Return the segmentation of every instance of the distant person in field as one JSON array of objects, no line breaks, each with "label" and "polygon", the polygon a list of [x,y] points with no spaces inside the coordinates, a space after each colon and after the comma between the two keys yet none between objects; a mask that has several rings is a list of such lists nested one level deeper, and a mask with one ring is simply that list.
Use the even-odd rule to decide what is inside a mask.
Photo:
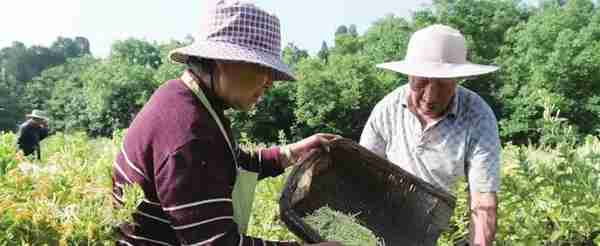
[{"label": "distant person in field", "polygon": [[41,160],[41,153],[40,142],[48,136],[49,132],[48,123],[49,119],[45,111],[38,110],[33,110],[31,114],[26,115],[27,120],[19,127],[17,144],[19,149],[22,150],[25,156],[31,155],[35,152],[38,160]]},{"label": "distant person in field", "polygon": [[[272,85],[274,81],[295,81],[294,77],[287,66],[281,60],[279,21],[276,16],[246,2],[217,0],[200,22],[204,30],[192,45],[174,50],[169,55],[173,61],[188,65],[181,77],[164,83],[153,95],[136,117],[128,129],[113,167],[113,196],[117,205],[123,204],[123,186],[135,183],[140,185],[144,192],[144,200],[137,208],[133,222],[121,226],[117,245],[212,245],[216,246],[289,245],[300,245],[295,242],[271,242],[245,235],[248,223],[256,181],[266,177],[272,177],[282,174],[285,168],[297,162],[293,161],[313,149],[322,147],[338,136],[329,134],[317,134],[292,144],[262,149],[248,153],[240,149],[232,133],[230,121],[223,112],[229,108],[244,111],[250,110]],[[327,242],[315,245],[341,245],[336,242]]]},{"label": "distant person in field", "polygon": [[471,234],[470,241],[471,245],[491,245],[495,238],[496,228],[497,196],[500,186],[500,144],[496,119],[493,112],[486,102],[474,92],[458,85],[458,80],[497,71],[498,67],[474,64],[467,61],[467,50],[464,37],[459,31],[445,25],[433,25],[417,31],[410,37],[405,60],[381,64],[377,66],[408,75],[408,84],[400,87],[389,94],[375,106],[363,130],[360,140],[360,144],[427,182],[450,192],[459,177],[466,176],[470,188]]}]

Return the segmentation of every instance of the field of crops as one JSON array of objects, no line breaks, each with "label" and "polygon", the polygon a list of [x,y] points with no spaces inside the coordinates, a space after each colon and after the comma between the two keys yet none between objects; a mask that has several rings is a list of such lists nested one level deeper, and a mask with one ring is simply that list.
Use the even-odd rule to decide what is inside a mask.
[{"label": "field of crops", "polygon": [[[15,155],[15,135],[11,133],[0,134],[0,233],[0,245],[112,245],[112,232],[114,225],[124,218],[112,209],[110,193],[110,176],[112,160],[123,133],[116,133],[112,139],[104,138],[92,139],[80,133],[66,135],[58,133],[43,142],[41,162],[36,161]],[[577,146],[567,144],[550,147],[520,147],[506,144],[503,151],[503,183],[499,206],[498,245],[600,245],[600,153],[600,140],[596,137],[589,137]],[[262,181],[258,188],[249,230],[250,235],[279,240],[295,239],[278,218],[278,197],[284,182],[284,177]],[[457,191],[459,201],[449,231],[442,236],[438,245],[448,245],[466,235],[465,199],[464,186],[458,186]]]}]

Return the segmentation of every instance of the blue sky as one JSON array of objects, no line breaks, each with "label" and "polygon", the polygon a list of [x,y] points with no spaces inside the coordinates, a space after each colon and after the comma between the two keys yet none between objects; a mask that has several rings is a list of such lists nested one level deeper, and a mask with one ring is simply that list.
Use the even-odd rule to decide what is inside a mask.
[{"label": "blue sky", "polygon": [[[182,40],[188,34],[194,36],[198,27],[198,21],[203,9],[210,0],[118,0],[57,0],[53,1],[22,0],[18,1],[1,1],[0,6],[0,47],[10,46],[13,41],[21,41],[28,46],[38,44],[47,46],[59,36],[69,37],[82,36],[90,39],[92,54],[103,57],[108,54],[112,42],[132,37],[161,42],[173,39]],[[356,24],[358,31],[362,33],[376,20],[390,13],[398,16],[409,17],[412,11],[431,5],[431,0],[290,0],[253,0],[257,5],[278,15],[281,20],[283,44],[293,42],[301,48],[307,49],[312,53],[317,52],[323,40],[331,45],[335,29],[342,24]]]}]

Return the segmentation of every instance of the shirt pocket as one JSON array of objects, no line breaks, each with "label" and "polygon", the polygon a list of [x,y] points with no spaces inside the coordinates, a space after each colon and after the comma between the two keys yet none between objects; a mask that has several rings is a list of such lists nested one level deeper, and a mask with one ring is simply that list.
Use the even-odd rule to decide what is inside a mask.
[{"label": "shirt pocket", "polygon": [[413,154],[410,147],[406,145],[406,142],[402,141],[398,141],[391,146],[387,152],[386,150],[387,157],[389,161],[390,161],[404,170],[412,174],[415,174],[414,169],[415,164],[414,161]]},{"label": "shirt pocket", "polygon": [[437,144],[426,147],[422,156],[422,160],[429,170],[434,179],[441,183],[448,188],[452,187],[457,180],[464,175],[465,157],[465,143],[460,141],[456,141],[456,139],[452,139],[452,141],[443,141]]}]

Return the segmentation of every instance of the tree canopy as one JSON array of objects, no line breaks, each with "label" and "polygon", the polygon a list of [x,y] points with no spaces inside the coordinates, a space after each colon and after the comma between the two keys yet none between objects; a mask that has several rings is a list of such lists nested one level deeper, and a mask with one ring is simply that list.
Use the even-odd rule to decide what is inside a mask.
[{"label": "tree canopy", "polygon": [[[499,65],[501,69],[496,73],[473,79],[462,80],[461,85],[477,92],[490,104],[500,122],[502,140],[517,143],[535,142],[561,128],[572,129],[573,138],[596,132],[600,125],[600,73],[600,17],[597,7],[592,0],[544,1],[537,7],[532,7],[515,0],[434,0],[431,6],[416,10],[410,18],[387,15],[377,20],[363,32],[359,33],[355,24],[342,24],[331,34],[335,41],[331,44],[323,41],[321,49],[314,55],[290,42],[284,47],[282,55],[300,80],[296,82],[277,82],[253,112],[230,112],[236,129],[259,141],[276,142],[281,131],[292,138],[300,138],[318,131],[334,132],[358,140],[363,126],[375,104],[391,91],[407,82],[406,76],[376,68],[375,64],[403,59],[411,34],[423,27],[437,23],[449,25],[461,31],[467,40],[469,60],[475,63]],[[53,117],[55,130],[83,129],[93,134],[106,135],[118,128],[126,127],[155,89],[165,81],[177,78],[184,67],[168,61],[167,55],[170,50],[191,43],[193,39],[160,43],[133,38],[117,41],[112,45],[109,58],[94,58],[90,53],[88,40],[82,37],[68,38],[60,37],[49,47],[37,46],[27,47],[18,41],[0,50],[0,114],[0,129],[13,130],[26,112],[36,108],[48,109]],[[548,124],[545,114],[562,119],[559,123]]]}]

